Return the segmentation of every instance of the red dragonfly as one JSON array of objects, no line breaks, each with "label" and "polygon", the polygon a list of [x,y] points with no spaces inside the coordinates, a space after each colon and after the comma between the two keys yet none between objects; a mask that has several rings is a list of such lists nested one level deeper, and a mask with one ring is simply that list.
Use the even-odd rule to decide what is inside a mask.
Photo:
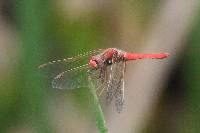
[{"label": "red dragonfly", "polygon": [[[74,57],[51,61],[47,63],[41,65],[38,67],[46,72],[52,76],[48,76],[52,81],[51,83],[53,88],[62,89],[72,89],[84,87],[88,87],[90,81],[96,86],[97,90],[101,89],[99,94],[100,96],[102,92],[106,92],[106,99],[109,104],[115,98],[115,105],[117,112],[121,112],[123,108],[124,100],[124,78],[126,67],[126,62],[132,60],[143,59],[147,58],[156,59],[161,59],[166,58],[170,55],[168,53],[148,54],[129,53],[115,48],[110,48],[106,49],[101,49],[87,52]],[[85,57],[88,61],[83,66],[79,64],[83,64]],[[88,80],[88,75],[91,80]]]}]

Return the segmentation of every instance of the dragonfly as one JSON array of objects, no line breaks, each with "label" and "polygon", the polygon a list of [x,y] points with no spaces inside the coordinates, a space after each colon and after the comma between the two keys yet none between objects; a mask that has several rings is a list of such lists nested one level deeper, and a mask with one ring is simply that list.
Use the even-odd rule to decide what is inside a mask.
[{"label": "dragonfly", "polygon": [[[108,104],[114,101],[116,110],[119,114],[123,110],[124,100],[124,89],[125,83],[124,78],[126,69],[127,61],[142,59],[148,58],[153,59],[163,59],[168,57],[170,55],[167,53],[141,54],[142,53],[131,53],[115,48],[109,48],[105,49],[102,49],[90,51],[73,57],[55,60],[39,65],[38,68],[42,70],[47,72],[47,74],[51,81],[51,87],[58,89],[74,89],[84,87],[89,87],[90,81],[96,86],[96,90],[100,90],[99,92],[99,96],[104,92],[106,92],[106,100]],[[86,60],[86,62],[83,61]]]}]

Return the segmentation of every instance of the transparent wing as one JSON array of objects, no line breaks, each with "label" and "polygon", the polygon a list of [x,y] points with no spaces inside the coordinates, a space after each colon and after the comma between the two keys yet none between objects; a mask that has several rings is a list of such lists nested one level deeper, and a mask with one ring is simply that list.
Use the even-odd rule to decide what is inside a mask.
[{"label": "transparent wing", "polygon": [[[43,78],[47,80],[51,80],[58,75],[63,72],[67,70],[69,70],[76,67],[80,66],[79,62],[72,61],[74,62],[58,62],[46,65],[42,67],[39,67],[38,71]],[[86,62],[87,61],[83,62],[86,63]]]},{"label": "transparent wing", "polygon": [[55,77],[53,79],[51,83],[53,88],[60,89],[74,89],[84,87],[88,87],[89,83],[88,82],[88,72],[87,72],[89,68],[89,66],[88,65],[84,65],[82,66],[68,70],[62,72]]},{"label": "transparent wing", "polygon": [[126,66],[126,62],[122,61],[116,63],[113,63],[111,66],[110,70],[110,74],[108,82],[110,83],[108,83],[107,94],[107,101],[110,102],[115,98],[115,102],[116,110],[119,112],[121,112],[123,108],[124,100],[124,75]]},{"label": "transparent wing", "polygon": [[59,64],[65,64],[66,62],[66,64],[74,62],[78,60],[81,60],[86,57],[87,59],[88,56],[92,56],[93,55],[98,54],[104,50],[105,49],[97,49],[99,50],[94,50],[83,53],[73,57],[60,59],[56,60],[50,61],[46,63],[39,65],[38,68],[42,68],[47,67],[50,65]]},{"label": "transparent wing", "polygon": [[117,85],[115,91],[115,104],[116,108],[119,113],[122,111],[124,102],[124,76],[126,68],[126,62],[120,62],[118,66],[118,69],[119,67],[121,71],[119,71],[118,80],[116,84]]},{"label": "transparent wing", "polygon": [[[84,74],[82,73],[84,69],[82,69],[83,68],[88,67],[84,65],[81,64],[87,64],[90,56],[100,53],[103,49],[98,49],[100,50],[96,50],[90,51],[86,53],[80,54],[74,57],[58,60],[48,62],[43,64],[39,66],[38,65],[40,75],[46,80],[47,80],[50,84],[52,80],[53,89],[54,88],[65,88],[63,87],[67,85],[67,79],[69,79],[69,81],[74,78],[71,77],[77,77],[78,74],[76,75],[71,73],[76,72],[83,76]],[[81,71],[77,71],[77,70],[80,69],[81,67]],[[73,79],[75,79],[82,78],[80,77],[76,78]],[[59,76],[60,74],[60,78],[58,78]],[[64,86],[64,82],[66,83]],[[64,73],[64,74],[61,73],[65,72]]]},{"label": "transparent wing", "polygon": [[90,71],[89,69],[89,74],[91,81],[95,87],[97,89],[95,90],[99,90],[103,88],[104,88],[106,80],[105,77],[106,79],[105,73],[106,75],[105,69],[91,69]]},{"label": "transparent wing", "polygon": [[107,72],[108,76],[107,83],[106,94],[107,92],[106,100],[109,105],[113,99],[114,93],[115,86],[114,88],[113,83],[113,81],[114,83],[113,78],[115,74],[114,73],[116,72],[114,64],[110,66],[108,66],[107,70],[108,68]]}]

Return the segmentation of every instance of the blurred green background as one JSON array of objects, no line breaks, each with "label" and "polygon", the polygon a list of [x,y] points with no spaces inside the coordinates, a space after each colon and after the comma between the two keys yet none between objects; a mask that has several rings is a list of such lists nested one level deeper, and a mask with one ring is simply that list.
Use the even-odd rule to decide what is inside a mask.
[{"label": "blurred green background", "polygon": [[123,1],[89,0],[20,0],[22,1],[1,0],[0,3],[0,116],[0,133],[96,133],[95,118],[90,108],[91,100],[88,89],[86,88],[69,91],[65,90],[55,90],[49,87],[48,85],[38,72],[37,67],[38,65],[48,61],[72,56],[95,49],[113,47],[119,48],[131,52],[143,52],[147,53],[158,52],[167,52],[171,54],[170,58],[162,61],[147,60],[130,63],[126,72],[125,109],[121,114],[117,114],[112,105],[108,107],[102,103],[105,115],[109,133],[161,133],[198,133],[200,130],[200,32],[200,2],[196,0],[185,1],[179,0],[127,0]]}]

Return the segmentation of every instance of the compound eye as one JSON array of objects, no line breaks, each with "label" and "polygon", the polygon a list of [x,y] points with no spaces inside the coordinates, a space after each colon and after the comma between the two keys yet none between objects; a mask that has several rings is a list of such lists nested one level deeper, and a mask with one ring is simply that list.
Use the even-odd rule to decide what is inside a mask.
[{"label": "compound eye", "polygon": [[113,59],[108,59],[106,62],[107,65],[111,65],[113,63],[112,60]]},{"label": "compound eye", "polygon": [[89,65],[93,68],[97,68],[97,64],[96,60],[91,59],[89,62]]}]

